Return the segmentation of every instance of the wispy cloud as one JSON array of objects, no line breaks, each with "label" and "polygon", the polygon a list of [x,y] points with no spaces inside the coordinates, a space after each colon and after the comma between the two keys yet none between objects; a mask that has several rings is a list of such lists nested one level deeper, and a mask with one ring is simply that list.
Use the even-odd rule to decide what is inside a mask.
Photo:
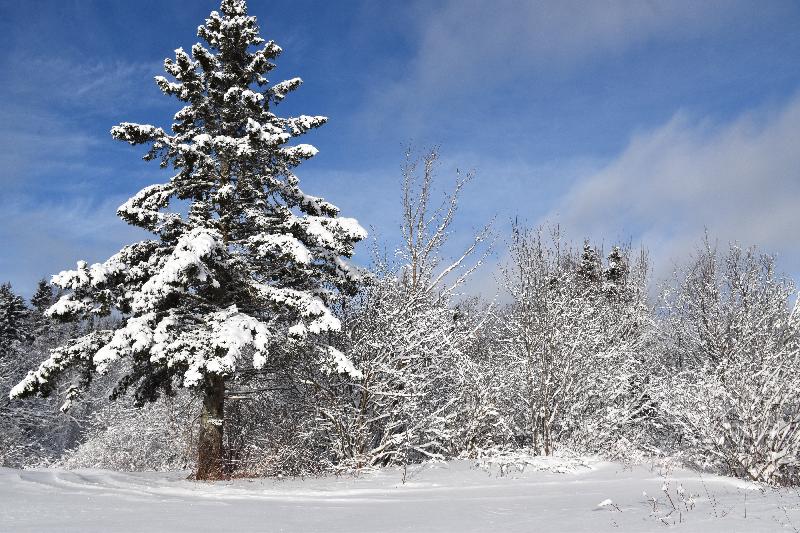
[{"label": "wispy cloud", "polygon": [[580,179],[560,200],[549,216],[579,235],[616,239],[639,238],[654,253],[654,262],[664,268],[671,259],[681,259],[696,245],[706,229],[723,243],[736,240],[746,245],[754,244],[781,255],[781,265],[791,273],[800,272],[800,216],[797,209],[800,186],[800,95],[780,107],[752,111],[726,123],[716,123],[679,113],[667,123],[653,130],[636,135],[620,155],[601,169]]},{"label": "wispy cloud", "polygon": [[142,88],[157,68],[147,64],[90,62],[62,56],[46,57],[12,55],[3,62],[8,74],[0,90],[0,155],[0,237],[5,252],[0,255],[0,278],[11,281],[28,293],[38,278],[72,266],[77,259],[102,260],[139,232],[127,226],[115,216],[116,208],[125,198],[119,191],[134,192],[139,183],[127,181],[146,171],[144,165],[129,169],[114,164],[114,154],[125,147],[116,145],[108,133],[108,128],[120,119],[120,110],[149,108],[154,103]]},{"label": "wispy cloud", "polygon": [[[108,130],[119,118],[117,109],[148,107],[154,103],[158,90],[148,91],[142,89],[155,70],[153,65],[117,62],[113,64],[92,63],[59,57],[47,58],[16,55],[8,59],[4,67],[9,74],[0,90],[0,96],[5,104],[0,109],[0,185],[12,189],[30,191],[38,185],[52,186],[67,185],[73,188],[90,175],[110,171],[104,158],[95,156],[97,152],[108,152],[100,148],[112,146]],[[36,183],[39,178],[55,174],[67,179],[58,184],[51,179],[45,184]],[[97,116],[108,124],[98,129]]]},{"label": "wispy cloud", "polygon": [[661,2],[626,2],[608,1],[586,2],[574,0],[555,2],[520,0],[506,0],[490,3],[473,0],[458,0],[445,3],[440,10],[419,15],[427,15],[413,73],[421,82],[448,87],[456,86],[466,79],[473,80],[485,77],[479,68],[488,64],[500,64],[506,67],[497,73],[501,78],[514,74],[516,70],[542,65],[553,66],[566,64],[571,67],[607,53],[619,53],[630,47],[657,37],[684,37],[722,25],[742,7],[735,2],[712,1],[700,3],[687,1]]},{"label": "wispy cloud", "polygon": [[102,261],[126,244],[146,237],[147,233],[127,225],[115,216],[116,208],[126,199],[122,197],[108,198],[99,202],[83,199],[71,199],[55,202],[43,202],[25,198],[4,198],[0,202],[0,210],[3,214],[3,222],[0,226],[0,240],[3,244],[4,251],[0,256],[0,282],[9,281],[21,292],[29,295],[34,288],[37,279],[47,277],[64,269],[73,268],[77,260]]},{"label": "wispy cloud", "polygon": [[509,83],[524,77],[535,83],[536,76],[559,77],[594,60],[613,57],[656,39],[671,41],[690,38],[724,28],[748,9],[744,2],[715,0],[704,2],[677,0],[672,2],[560,1],[500,0],[494,3],[475,0],[450,0],[433,8],[428,2],[415,5],[417,25],[411,31],[417,52],[395,80],[376,86],[364,114],[365,120],[380,124],[383,115],[424,123],[429,112],[465,96],[477,105],[494,91],[506,91]]},{"label": "wispy cloud", "polygon": [[35,56],[13,55],[6,63],[5,67],[9,73],[2,91],[6,97],[11,99],[15,107],[21,106],[54,109],[66,109],[101,114],[135,102],[139,105],[155,104],[159,93],[150,82],[153,76],[161,70],[158,62],[127,62],[123,61],[107,62],[61,56]]}]

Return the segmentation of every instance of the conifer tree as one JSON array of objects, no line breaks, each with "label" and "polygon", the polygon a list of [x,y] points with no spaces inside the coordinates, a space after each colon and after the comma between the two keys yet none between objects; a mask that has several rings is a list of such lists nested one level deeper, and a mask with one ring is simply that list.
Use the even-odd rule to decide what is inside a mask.
[{"label": "conifer tree", "polygon": [[[196,43],[189,54],[180,48],[163,64],[168,77],[155,77],[162,93],[175,97],[185,105],[175,114],[170,134],[160,127],[125,122],[111,129],[112,137],[136,145],[149,145],[145,160],[159,160],[162,167],[173,167],[176,173],[168,182],[147,186],[120,207],[117,214],[126,222],[152,232],[155,238],[127,246],[102,264],[79,262],[76,270],[65,271],[53,277],[53,283],[67,291],[47,312],[63,319],[87,319],[119,311],[125,320],[118,330],[95,330],[52,351],[51,356],[12,390],[12,399],[52,391],[54,378],[70,367],[82,367],[81,377],[105,372],[114,364],[126,370],[114,396],[133,388],[136,403],[151,401],[179,386],[195,390],[203,399],[196,478],[201,479],[223,478],[223,428],[226,381],[242,363],[260,370],[277,354],[293,353],[312,358],[321,370],[359,375],[346,358],[326,342],[329,333],[341,327],[329,308],[338,293],[354,289],[360,273],[345,260],[366,233],[355,219],[338,217],[339,210],[326,200],[303,193],[293,169],[318,151],[308,144],[289,145],[291,140],[327,122],[323,116],[278,117],[274,108],[303,82],[297,77],[271,86],[266,78],[282,48],[261,38],[255,17],[248,16],[245,0],[222,0],[220,12],[213,11],[196,33],[206,44]],[[65,408],[86,384],[86,379],[68,393]],[[173,199],[189,205],[185,215]]]},{"label": "conifer tree", "polygon": [[615,245],[612,249],[607,259],[608,261],[608,265],[604,273],[606,281],[619,284],[623,282],[627,276],[628,270],[627,262],[620,247]]},{"label": "conifer tree", "polygon": [[621,296],[625,291],[625,287],[628,281],[629,268],[627,259],[620,247],[615,245],[611,251],[607,258],[607,267],[603,272],[606,293],[611,296]]},{"label": "conifer tree", "polygon": [[30,302],[35,311],[43,315],[49,307],[53,304],[54,296],[52,286],[45,279],[41,279],[37,285],[37,289],[31,298]]},{"label": "conifer tree", "polygon": [[577,268],[577,272],[580,279],[588,283],[599,283],[602,279],[602,262],[599,254],[596,249],[591,246],[587,239],[584,243],[583,250],[580,261]]},{"label": "conifer tree", "polygon": [[32,308],[30,315],[34,334],[37,338],[46,334],[53,324],[53,320],[45,314],[46,312],[54,302],[54,295],[52,286],[44,279],[38,281],[37,289],[32,297],[30,301]]},{"label": "conifer tree", "polygon": [[14,293],[10,283],[5,283],[0,286],[0,359],[6,358],[14,349],[17,344],[24,342],[30,339],[29,325],[27,319],[28,311],[22,298]]}]

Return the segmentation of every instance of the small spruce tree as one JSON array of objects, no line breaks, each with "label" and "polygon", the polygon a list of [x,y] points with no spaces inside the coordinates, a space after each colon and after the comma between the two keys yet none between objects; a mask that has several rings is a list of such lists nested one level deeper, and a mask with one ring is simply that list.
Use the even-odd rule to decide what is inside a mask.
[{"label": "small spruce tree", "polygon": [[44,278],[38,282],[37,288],[34,294],[31,298],[30,302],[35,311],[43,315],[54,302],[54,296],[52,287]]},{"label": "small spruce tree", "polygon": [[599,254],[596,249],[591,246],[588,241],[584,241],[583,250],[580,261],[577,268],[578,277],[583,281],[589,283],[599,283],[602,279],[602,262]]},{"label": "small spruce tree", "polygon": [[[255,369],[263,368],[274,353],[297,353],[314,359],[322,370],[359,375],[346,358],[327,343],[328,333],[341,328],[329,307],[337,294],[354,289],[360,273],[345,260],[366,233],[354,219],[338,217],[338,208],[322,199],[302,193],[293,169],[318,151],[308,144],[289,145],[291,140],[327,122],[324,116],[278,117],[273,109],[302,82],[298,77],[270,86],[266,78],[282,48],[261,38],[255,17],[248,16],[245,0],[222,0],[220,12],[214,11],[196,33],[206,44],[194,44],[190,54],[179,48],[163,65],[170,78],[156,76],[156,83],[164,94],[176,97],[185,105],[175,114],[170,133],[157,126],[123,123],[111,130],[113,137],[135,145],[150,145],[144,160],[159,160],[162,167],[174,167],[175,175],[167,182],[146,187],[120,207],[117,214],[128,223],[151,231],[156,237],[127,246],[102,264],[78,263],[78,269],[59,273],[52,282],[67,291],[47,312],[63,319],[85,319],[117,312],[123,316],[123,326],[114,330],[95,330],[60,347],[11,391],[12,399],[52,391],[54,378],[70,367],[82,367],[81,377],[103,372],[126,359],[116,395],[134,387],[136,402],[152,401],[180,386],[196,390],[203,400],[198,447],[197,479],[213,479],[227,475],[223,461],[223,429],[226,382],[246,358]],[[86,379],[67,394],[65,409],[86,383]],[[184,215],[179,208],[169,209],[176,199],[189,207]]]},{"label": "small spruce tree", "polygon": [[28,311],[22,298],[13,292],[12,288],[10,283],[5,283],[0,286],[0,359],[4,359],[10,355],[18,344],[31,340],[30,325],[28,319]]},{"label": "small spruce tree", "polygon": [[628,281],[629,270],[627,257],[623,252],[620,247],[615,245],[611,251],[607,258],[607,267],[603,272],[605,292],[610,296],[622,296],[625,292]]},{"label": "small spruce tree", "polygon": [[55,298],[52,287],[44,278],[38,282],[37,288],[30,301],[32,309],[30,315],[34,334],[37,338],[47,334],[49,329],[53,324],[52,318],[46,316],[46,312],[53,305]]}]

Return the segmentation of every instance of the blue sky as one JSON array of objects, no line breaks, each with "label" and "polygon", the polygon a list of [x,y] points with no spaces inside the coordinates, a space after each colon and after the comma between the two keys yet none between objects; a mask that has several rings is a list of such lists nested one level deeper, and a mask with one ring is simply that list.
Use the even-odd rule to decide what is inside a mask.
[{"label": "blue sky", "polygon": [[[263,35],[284,47],[273,82],[300,75],[306,83],[281,106],[283,113],[327,114],[330,123],[307,137],[321,152],[298,171],[306,192],[327,197],[391,244],[397,238],[399,219],[399,170],[405,146],[441,145],[441,183],[451,181],[455,169],[474,170],[477,178],[466,188],[451,249],[468,240],[470,232],[495,216],[501,240],[514,216],[532,225],[558,221],[571,238],[642,243],[650,250],[657,277],[668,272],[672,261],[685,257],[707,229],[722,243],[735,239],[779,254],[779,267],[797,277],[800,264],[800,3],[788,1],[750,2],[477,1],[343,2],[250,0],[250,12],[259,18]],[[196,28],[218,2],[201,0],[31,0],[24,2],[0,0],[0,244],[0,276],[28,295],[39,278],[73,266],[76,260],[101,261],[141,234],[115,218],[116,206],[146,185],[163,179],[155,165],[141,162],[142,151],[112,140],[107,131],[120,120],[168,125],[178,103],[161,95],[151,80],[176,47],[194,44]],[[475,287],[491,287],[490,270]],[[361,246],[361,261],[368,260],[368,246]]]}]

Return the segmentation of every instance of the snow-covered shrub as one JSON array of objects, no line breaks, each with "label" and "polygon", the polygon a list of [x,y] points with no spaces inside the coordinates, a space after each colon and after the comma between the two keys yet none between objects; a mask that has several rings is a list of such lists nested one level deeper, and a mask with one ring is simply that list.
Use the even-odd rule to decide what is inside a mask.
[{"label": "snow-covered shrub", "polygon": [[419,162],[408,157],[403,176],[403,245],[396,254],[397,262],[377,258],[372,279],[357,296],[342,307],[344,330],[341,347],[363,375],[356,383],[343,376],[317,386],[319,417],[328,429],[337,462],[344,466],[360,467],[413,462],[424,459],[451,456],[492,438],[486,429],[495,423],[496,412],[491,403],[491,389],[481,381],[484,370],[469,352],[481,327],[485,311],[465,304],[456,306],[456,290],[477,264],[471,257],[483,244],[488,232],[481,231],[456,261],[446,261],[441,251],[457,208],[459,192],[470,176],[457,180],[455,188],[438,209],[429,206],[438,154],[433,150]]},{"label": "snow-covered shrub", "polygon": [[581,256],[563,243],[556,227],[550,241],[541,232],[515,226],[508,265],[503,269],[503,282],[512,300],[504,314],[506,329],[504,333],[505,349],[498,356],[506,369],[506,412],[513,425],[518,444],[531,447],[538,453],[550,455],[557,444],[566,444],[585,451],[613,453],[612,445],[636,440],[640,429],[640,420],[646,416],[649,403],[643,386],[647,380],[643,351],[651,329],[645,286],[646,263],[643,259],[630,267],[629,254],[615,247],[604,270],[598,251],[586,245]]},{"label": "snow-covered shrub", "polygon": [[454,453],[474,457],[483,450],[506,445],[514,439],[513,424],[502,407],[507,400],[507,386],[508,370],[499,354],[505,348],[501,333],[504,327],[503,316],[497,312],[496,303],[487,303],[478,297],[460,301],[456,308],[457,316],[463,337],[460,356],[455,362],[452,372],[457,409],[454,419]]},{"label": "snow-covered shrub", "polygon": [[139,408],[133,407],[128,403],[117,402],[107,403],[102,397],[95,403],[98,407],[85,422],[85,437],[79,446],[67,452],[59,463],[66,468],[100,468],[123,471],[165,470],[184,470],[193,468],[196,459],[197,417],[199,407],[190,394],[183,392],[173,397],[165,397],[158,402],[146,404]]},{"label": "snow-covered shrub", "polygon": [[[23,378],[31,367],[48,356],[49,350],[56,347],[66,339],[91,326],[86,324],[80,326],[60,324],[45,316],[43,312],[53,301],[52,287],[42,280],[28,307],[21,298],[13,294],[9,285],[0,286],[0,378],[0,398],[7,398],[13,386]],[[67,450],[77,445],[82,437],[82,419],[87,409],[79,409],[68,415],[61,413],[54,398],[36,398],[26,402],[13,402],[0,399],[0,466],[21,467],[48,465],[55,461]],[[59,385],[59,393],[66,394],[67,385]]]},{"label": "snow-covered shrub", "polygon": [[249,401],[231,402],[227,414],[233,422],[237,422],[236,429],[228,433],[226,450],[231,472],[237,476],[315,476],[336,470],[325,424],[316,419],[314,410],[307,409],[303,402],[290,407],[284,401],[262,396]]},{"label": "snow-covered shrub", "polygon": [[674,432],[673,448],[700,466],[717,468],[736,476],[772,483],[793,484],[800,482],[800,310],[794,297],[796,287],[790,280],[775,274],[774,257],[731,245],[723,257],[706,242],[691,265],[676,273],[675,285],[665,288],[661,302],[661,346],[664,351],[656,400],[665,421]]},{"label": "snow-covered shrub", "polygon": [[347,326],[347,353],[365,377],[358,383],[349,385],[344,393],[346,402],[335,414],[323,409],[323,416],[335,418],[336,440],[342,459],[354,462],[356,466],[393,464],[454,455],[490,436],[482,431],[481,422],[494,415],[486,399],[487,391],[479,388],[478,370],[465,353],[471,334],[463,317],[443,300],[435,300],[426,295],[410,293],[397,278],[387,277],[375,281],[367,290]]}]

